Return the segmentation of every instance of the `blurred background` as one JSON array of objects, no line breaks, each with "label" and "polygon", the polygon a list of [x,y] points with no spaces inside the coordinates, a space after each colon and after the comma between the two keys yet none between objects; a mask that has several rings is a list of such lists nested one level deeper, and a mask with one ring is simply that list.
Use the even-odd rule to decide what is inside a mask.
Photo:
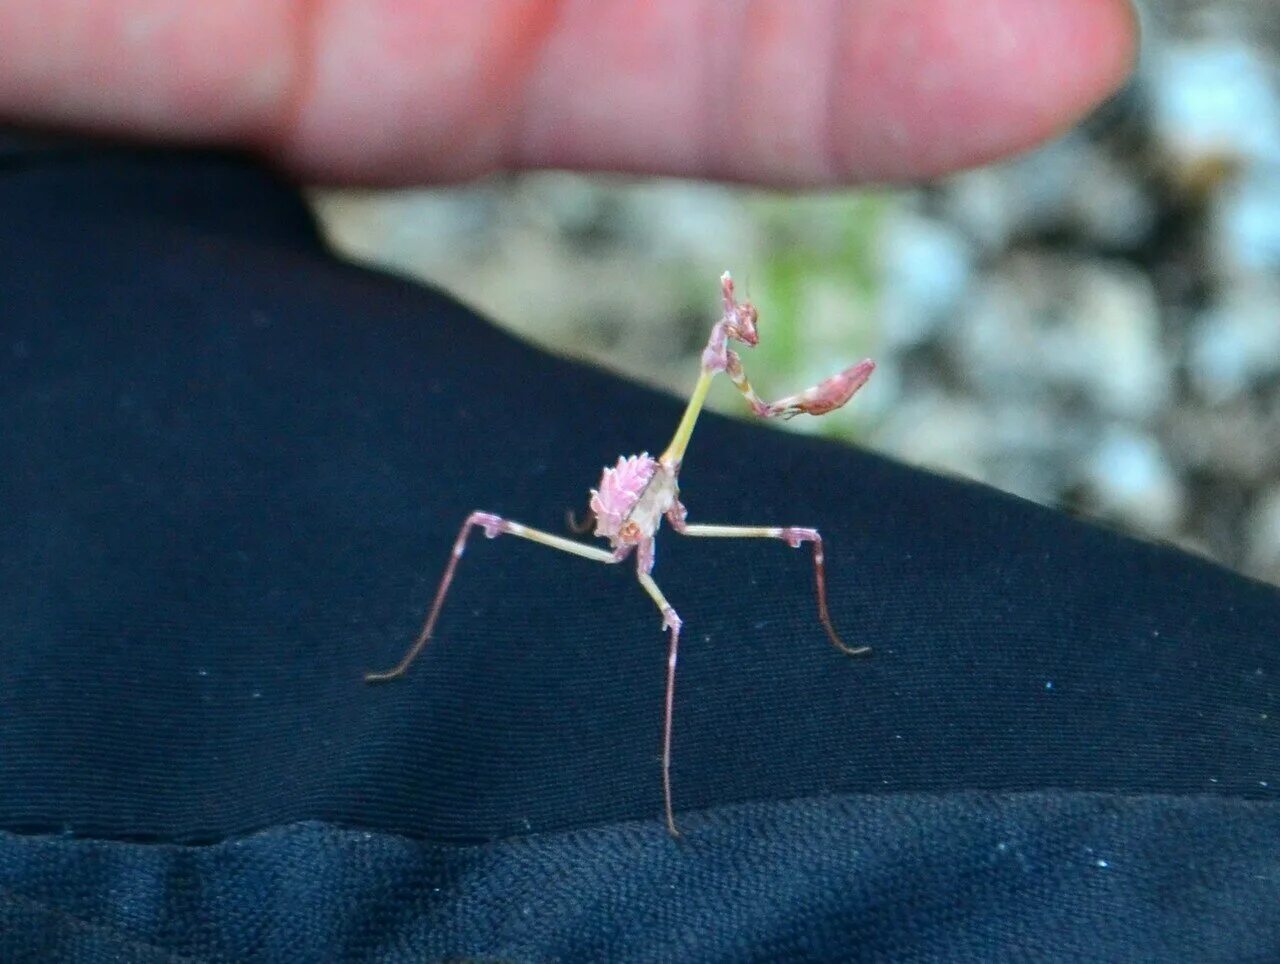
[{"label": "blurred background", "polygon": [[[749,376],[765,398],[789,394],[866,355],[880,363],[875,378],[847,409],[821,419],[795,419],[785,428],[833,435],[929,468],[969,477],[1152,539],[1172,542],[1255,576],[1280,584],[1280,4],[1257,0],[1143,3],[1144,53],[1135,81],[1085,125],[1034,154],[918,188],[794,196],[690,182],[536,174],[441,190],[314,192],[314,203],[334,243],[354,257],[439,285],[528,340],[684,395],[697,375],[697,356],[718,313],[717,275],[727,267],[761,311],[761,344],[744,359]],[[713,408],[749,418],[740,397],[726,383],[713,392]]]}]

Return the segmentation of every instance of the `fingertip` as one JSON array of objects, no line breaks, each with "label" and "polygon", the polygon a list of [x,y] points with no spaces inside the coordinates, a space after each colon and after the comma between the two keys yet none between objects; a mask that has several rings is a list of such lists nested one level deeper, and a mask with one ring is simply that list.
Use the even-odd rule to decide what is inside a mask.
[{"label": "fingertip", "polygon": [[[1126,84],[1136,65],[1139,48],[1139,21],[1131,0],[1078,0],[1062,7],[1064,41],[1069,52],[1075,55],[1063,79],[1063,97],[1059,105],[1058,127],[1063,128],[1076,123]],[[1054,79],[1051,74],[1047,81],[1051,84]]]},{"label": "fingertip", "polygon": [[1123,85],[1133,70],[1138,48],[1138,18],[1129,0],[977,0],[962,4],[937,2],[907,11],[892,0],[867,0],[844,34],[832,120],[833,167],[844,176],[860,180],[902,181],[932,176],[1029,149],[1075,124]]}]

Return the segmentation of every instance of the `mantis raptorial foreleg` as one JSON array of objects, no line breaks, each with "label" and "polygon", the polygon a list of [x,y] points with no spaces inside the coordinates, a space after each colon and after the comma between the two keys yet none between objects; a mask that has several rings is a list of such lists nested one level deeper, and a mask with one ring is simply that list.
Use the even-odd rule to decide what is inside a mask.
[{"label": "mantis raptorial foreleg", "polygon": [[803,391],[772,402],[766,402],[757,395],[746,376],[739,355],[727,346],[732,339],[752,347],[758,343],[758,314],[751,302],[737,302],[732,281],[727,271],[721,278],[723,316],[715,326],[700,359],[700,373],[675,434],[659,460],[674,472],[678,472],[698,418],[706,400],[711,383],[717,373],[725,372],[757,416],[789,419],[798,414],[822,415],[842,407],[869,379],[875,368],[873,361],[866,360],[844,370]]},{"label": "mantis raptorial foreleg", "polygon": [[405,672],[429,641],[472,528],[483,527],[486,536],[491,539],[503,534],[516,536],[594,561],[609,564],[621,562],[631,550],[609,551],[593,546],[583,544],[511,521],[490,513],[477,511],[471,513],[464,522],[455,541],[450,559],[440,582],[431,608],[421,631],[416,640],[395,667],[387,671],[366,673],[365,680],[371,682],[379,682],[397,678]]},{"label": "mantis raptorial foreleg", "polygon": [[786,420],[802,413],[820,415],[842,406],[870,376],[874,369],[874,363],[862,362],[806,390],[772,402],[763,401],[756,393],[747,378],[738,353],[726,349],[726,373],[758,417],[780,417]]}]

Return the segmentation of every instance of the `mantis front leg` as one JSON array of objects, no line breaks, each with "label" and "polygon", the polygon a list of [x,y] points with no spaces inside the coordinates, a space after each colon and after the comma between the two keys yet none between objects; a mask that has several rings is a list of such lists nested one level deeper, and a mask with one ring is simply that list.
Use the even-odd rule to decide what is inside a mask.
[{"label": "mantis front leg", "polygon": [[659,460],[674,471],[678,471],[715,375],[724,371],[757,416],[788,419],[798,414],[822,415],[842,407],[869,379],[875,368],[873,361],[866,360],[848,368],[803,391],[772,402],[765,401],[758,396],[747,378],[739,355],[727,346],[731,339],[753,347],[758,343],[757,312],[751,302],[737,302],[732,281],[727,271],[721,278],[723,316],[713,328],[709,341],[701,356],[699,376],[676,432]]}]

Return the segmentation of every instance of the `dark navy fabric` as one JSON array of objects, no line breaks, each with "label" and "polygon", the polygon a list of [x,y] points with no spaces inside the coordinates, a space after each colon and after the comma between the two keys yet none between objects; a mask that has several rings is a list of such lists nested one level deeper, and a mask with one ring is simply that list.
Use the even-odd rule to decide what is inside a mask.
[{"label": "dark navy fabric", "polygon": [[832,649],[815,618],[808,556],[776,543],[661,538],[655,576],[685,620],[676,704],[673,781],[682,841],[663,831],[658,761],[665,651],[660,617],[628,567],[604,567],[511,538],[472,541],[432,645],[403,681],[370,687],[361,673],[393,664],[417,631],[462,518],[478,507],[561,533],[608,461],[667,442],[683,403],[523,345],[438,293],[335,260],[293,190],[235,158],[66,147],[0,158],[0,960],[419,960],[481,955],[505,959],[1280,960],[1280,592],[1167,548],[1138,542],[979,486],[920,472],[851,448],[707,415],[681,475],[691,521],[817,525],[826,536],[832,613],[849,642],[875,648],[857,661]]},{"label": "dark navy fabric", "polygon": [[1201,961],[1274,961],[1280,878],[1274,873],[1280,809],[1261,802],[1172,796],[1057,793],[1003,794],[958,793],[836,796],[733,806],[691,815],[684,841],[675,845],[650,822],[618,823],[472,845],[442,844],[394,833],[298,822],[203,847],[0,834],[0,872],[17,886],[0,886],[0,921],[6,945],[71,957],[92,946],[91,959],[151,960],[151,950],[198,960],[610,960],[756,961],[801,960],[956,961],[1046,960]]}]

